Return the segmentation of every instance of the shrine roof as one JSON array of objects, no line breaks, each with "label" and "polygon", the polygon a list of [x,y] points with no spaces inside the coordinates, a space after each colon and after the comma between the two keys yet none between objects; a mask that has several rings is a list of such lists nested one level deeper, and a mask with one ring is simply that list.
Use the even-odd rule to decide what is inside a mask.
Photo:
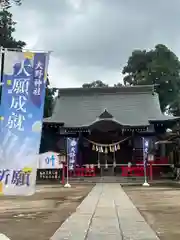
[{"label": "shrine roof", "polygon": [[[111,119],[124,126],[148,126],[151,121],[168,121],[177,120],[174,117],[165,115],[161,112],[158,95],[154,90],[154,86],[148,85],[146,86],[122,87],[117,88],[113,87],[105,88],[72,88],[58,89],[59,93],[57,98],[55,104],[52,116],[49,118],[44,119],[44,122],[57,123],[63,123],[67,127],[84,127],[92,125],[95,121],[102,120],[103,114],[105,110],[107,115],[111,116]],[[107,118],[103,119],[107,121]]]}]

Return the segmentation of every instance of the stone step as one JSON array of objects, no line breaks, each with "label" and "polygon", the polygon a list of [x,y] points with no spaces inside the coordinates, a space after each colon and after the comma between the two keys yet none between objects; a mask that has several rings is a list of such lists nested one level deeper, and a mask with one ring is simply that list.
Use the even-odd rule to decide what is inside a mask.
[{"label": "stone step", "polygon": [[[144,178],[142,177],[118,177],[114,176],[112,177],[106,176],[108,177],[73,177],[69,178],[69,182],[72,183],[80,183],[84,184],[93,183],[142,183],[144,182]],[[38,179],[37,183],[38,185],[41,184],[61,184],[61,181],[59,180],[53,181],[47,180],[43,180],[39,181]],[[66,182],[66,179],[65,180]]]},{"label": "stone step", "polygon": [[115,182],[119,183],[134,182],[143,182],[144,178],[140,177],[140,178],[119,177],[92,177],[86,178],[80,177],[82,178],[70,178],[69,181],[72,182],[80,182],[87,183],[85,182],[97,183],[101,182],[106,183],[117,183]]}]

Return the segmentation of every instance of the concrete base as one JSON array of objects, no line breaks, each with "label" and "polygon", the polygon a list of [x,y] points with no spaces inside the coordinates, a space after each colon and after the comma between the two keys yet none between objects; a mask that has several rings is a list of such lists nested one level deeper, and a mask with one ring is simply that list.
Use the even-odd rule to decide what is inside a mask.
[{"label": "concrete base", "polygon": [[0,240],[10,240],[8,237],[1,233],[0,234]]},{"label": "concrete base", "polygon": [[67,182],[64,186],[64,188],[71,188],[71,185],[68,183]]},{"label": "concrete base", "polygon": [[144,181],[143,186],[148,187],[151,185],[147,182],[145,182]]}]

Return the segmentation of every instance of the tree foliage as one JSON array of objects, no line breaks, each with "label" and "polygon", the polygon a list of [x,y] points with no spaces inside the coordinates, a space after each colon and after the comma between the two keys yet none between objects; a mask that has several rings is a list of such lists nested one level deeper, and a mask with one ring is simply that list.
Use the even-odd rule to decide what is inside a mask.
[{"label": "tree foliage", "polygon": [[[13,36],[14,31],[15,33],[15,28],[16,22],[13,21],[12,16],[12,14],[6,9],[4,9],[0,11],[0,47],[7,48],[16,48],[21,49],[25,46],[25,42],[18,40],[16,40]],[[4,55],[2,55],[1,69],[0,76],[1,74],[1,79],[0,79],[2,82],[3,68],[3,63]],[[2,88],[1,86],[0,89],[0,95],[1,97]]]},{"label": "tree foliage", "polygon": [[53,109],[54,105],[54,96],[56,89],[50,88],[50,86],[49,77],[47,80],[46,89],[45,98],[44,113],[44,117],[46,118],[51,116],[52,114]]},{"label": "tree foliage", "polygon": [[5,9],[1,11],[0,12],[0,46],[1,46],[5,48],[18,48],[20,49],[24,47],[25,46],[25,42],[19,40],[17,41],[13,36],[14,31],[15,33],[15,28],[16,22],[14,22],[12,18],[12,14],[6,10]]},{"label": "tree foliage", "polygon": [[129,58],[127,64],[123,69],[122,73],[124,74],[124,85],[146,85],[157,84],[158,86],[157,91],[159,94],[160,103],[162,111],[165,111],[168,107],[168,110],[176,115],[180,113],[180,94],[179,90],[180,84],[180,62],[177,56],[169,49],[164,45],[160,44],[155,46],[155,49],[149,51],[143,50],[137,50],[133,51],[131,56]]},{"label": "tree foliage", "polygon": [[122,87],[123,85],[123,84],[119,82],[116,84],[114,84],[114,87]]},{"label": "tree foliage", "polygon": [[[15,33],[15,28],[16,22],[13,21],[12,17],[13,17],[11,13],[6,9],[5,8],[1,11],[0,12],[0,46],[1,46],[4,48],[12,49],[10,48],[17,49],[21,49],[26,45],[25,42],[18,40],[16,40],[13,36],[14,31]],[[52,112],[54,99],[53,97],[55,90],[50,88],[49,79],[48,79],[46,88],[45,103],[44,112],[44,116],[47,117],[51,116]],[[20,1],[14,1],[18,4],[19,3],[20,5]],[[10,4],[10,1],[6,1],[7,4]],[[1,92],[1,86],[0,88],[0,94]],[[2,72],[3,70],[3,65],[2,67]]]},{"label": "tree foliage", "polygon": [[103,83],[101,80],[98,80],[94,81],[90,83],[85,83],[81,86],[84,88],[97,88],[95,87],[99,88],[97,87],[101,88],[104,87],[108,87],[108,84]]},{"label": "tree foliage", "polygon": [[5,9],[9,8],[9,6],[10,8],[13,3],[17,5],[21,5],[22,1],[20,0],[0,0],[0,6],[4,8]]},{"label": "tree foliage", "polygon": [[[93,81],[90,83],[85,83],[81,86],[84,88],[98,88],[109,87],[109,85],[105,83],[100,80],[95,80],[97,81]],[[114,84],[114,87],[122,87],[123,86],[122,83],[118,82],[120,83]]]}]

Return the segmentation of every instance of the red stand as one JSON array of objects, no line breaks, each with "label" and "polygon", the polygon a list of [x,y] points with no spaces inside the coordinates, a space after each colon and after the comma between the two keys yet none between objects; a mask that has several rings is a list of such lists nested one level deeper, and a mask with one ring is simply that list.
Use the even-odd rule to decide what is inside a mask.
[{"label": "red stand", "polygon": [[76,168],[76,166],[73,172],[73,176],[76,177],[76,170],[77,172]]},{"label": "red stand", "polygon": [[92,176],[91,175],[91,168],[88,168],[88,177]]},{"label": "red stand", "polygon": [[80,176],[84,177],[84,168],[83,167],[81,168],[81,172]]},{"label": "red stand", "polygon": [[88,175],[88,170],[89,169],[85,168],[85,172],[84,176],[87,177]]},{"label": "red stand", "polygon": [[153,169],[152,162],[150,162],[150,179],[152,182],[153,178]]},{"label": "red stand", "polygon": [[80,177],[80,167],[78,167],[77,170],[77,175],[75,176]]},{"label": "red stand", "polygon": [[130,177],[131,175],[131,167],[128,166],[127,169],[127,177]]},{"label": "red stand", "polygon": [[96,176],[95,173],[95,167],[93,167],[92,176],[95,177]]}]

